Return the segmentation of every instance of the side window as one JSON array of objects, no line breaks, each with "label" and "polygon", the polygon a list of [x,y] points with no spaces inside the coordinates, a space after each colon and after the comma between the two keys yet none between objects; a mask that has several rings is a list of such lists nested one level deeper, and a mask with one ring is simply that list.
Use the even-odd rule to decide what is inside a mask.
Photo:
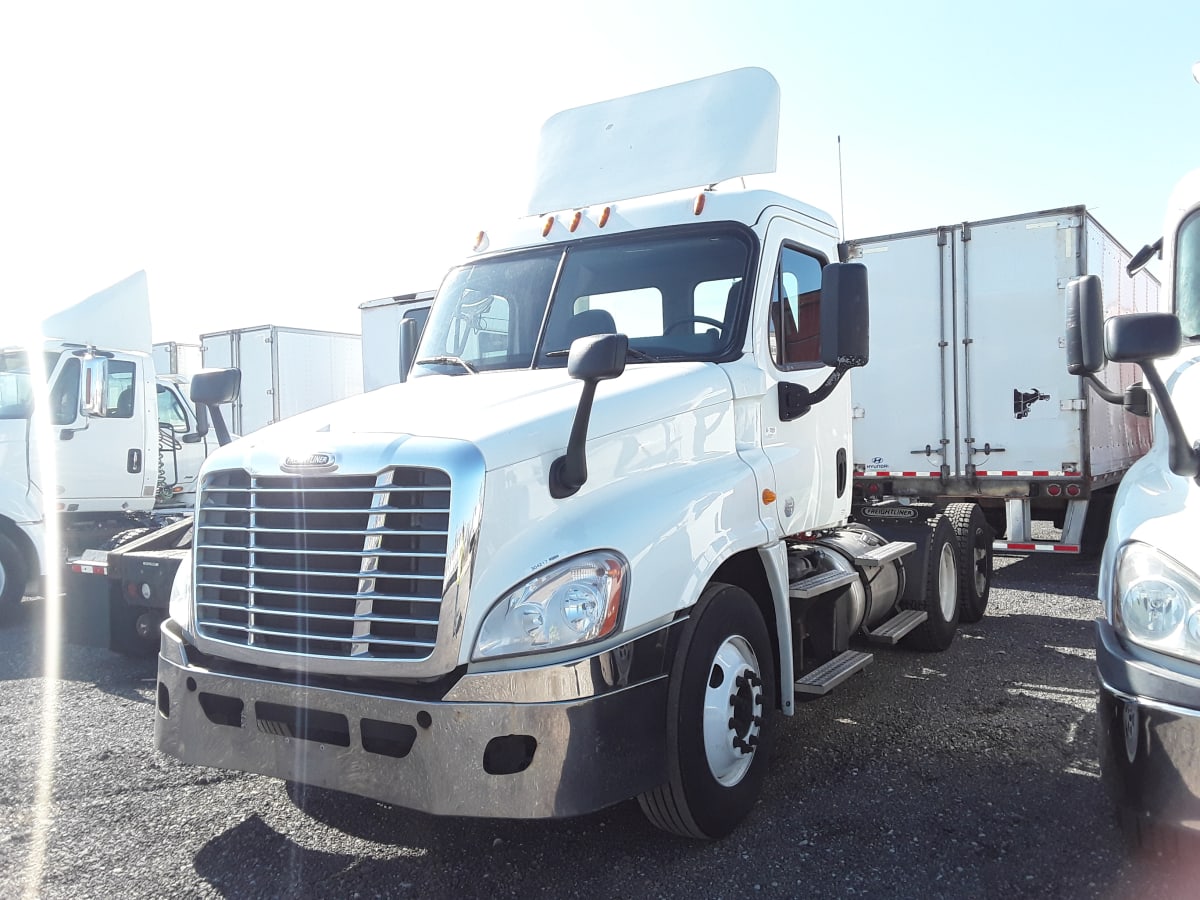
[{"label": "side window", "polygon": [[189,429],[186,414],[182,408],[176,395],[163,385],[156,385],[157,393],[158,420],[160,424],[168,424],[174,431],[185,432]]},{"label": "side window", "polygon": [[135,381],[136,367],[132,361],[110,360],[107,369],[108,373],[105,387],[106,407],[105,417],[110,418],[133,418],[136,400]]},{"label": "side window", "polygon": [[783,247],[774,283],[768,331],[770,351],[777,366],[782,369],[807,367],[820,362],[820,308],[821,264],[820,260],[795,248]]},{"label": "side window", "polygon": [[80,411],[80,396],[81,364],[79,358],[73,357],[66,360],[50,392],[50,408],[52,423],[56,425],[68,425],[74,423]]}]

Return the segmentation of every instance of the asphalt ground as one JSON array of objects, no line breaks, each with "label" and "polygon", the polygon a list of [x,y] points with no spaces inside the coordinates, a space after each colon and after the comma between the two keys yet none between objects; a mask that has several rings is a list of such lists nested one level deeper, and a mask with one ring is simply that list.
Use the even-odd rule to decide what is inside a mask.
[{"label": "asphalt ground", "polygon": [[[1096,564],[1073,556],[998,557],[991,606],[982,623],[962,627],[950,650],[939,654],[883,649],[872,665],[821,701],[801,705],[794,718],[776,717],[777,735],[763,799],[739,829],[719,843],[696,843],[661,833],[648,824],[633,801],[578,819],[533,822],[437,818],[316,789],[299,798],[277,780],[180,765],[153,750],[155,662],[81,644],[61,643],[61,674],[49,683],[43,675],[46,604],[28,600],[0,635],[0,897],[410,897],[414,898],[593,897],[703,898],[780,897],[983,897],[1128,898],[1200,896],[1200,874],[1173,861],[1128,856],[1099,778],[1095,747],[1093,651]],[[57,732],[48,750],[42,715],[47,687],[57,688]]]}]

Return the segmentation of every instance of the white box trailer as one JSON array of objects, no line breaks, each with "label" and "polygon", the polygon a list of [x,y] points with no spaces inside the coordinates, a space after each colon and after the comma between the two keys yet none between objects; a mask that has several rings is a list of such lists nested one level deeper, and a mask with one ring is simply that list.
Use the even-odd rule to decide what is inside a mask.
[{"label": "white box trailer", "polygon": [[241,391],[238,400],[222,408],[233,432],[244,435],[301,412],[362,392],[361,337],[355,334],[266,325],[200,335],[204,367],[239,367],[242,373]]},{"label": "white box trailer", "polygon": [[170,341],[153,343],[152,352],[156,373],[180,375],[188,379],[203,366],[201,348],[200,344]]},{"label": "white box trailer", "polygon": [[[1126,470],[1150,448],[1149,421],[1090,398],[1083,378],[1067,374],[1064,343],[1065,287],[1071,279],[1092,273],[1101,276],[1107,315],[1159,310],[1159,283],[1149,272],[1125,273],[1130,254],[1081,206],[1077,206],[849,241],[848,258],[868,265],[873,339],[871,365],[853,373],[855,488],[860,497],[893,496],[930,500],[973,499],[983,504],[998,536],[996,550],[1080,552],[1082,544],[1102,539],[1115,486]],[[1124,391],[1139,378],[1135,366],[1113,364],[1101,376],[1111,388]],[[1033,540],[1031,522],[1035,519],[1049,520],[1062,531],[1060,540]]]},{"label": "white box trailer", "polygon": [[412,340],[418,339],[424,328],[436,291],[424,291],[376,299],[360,304],[361,317],[363,389],[369,391],[405,380],[407,372],[403,371],[401,346],[403,330],[407,321],[414,321]]}]

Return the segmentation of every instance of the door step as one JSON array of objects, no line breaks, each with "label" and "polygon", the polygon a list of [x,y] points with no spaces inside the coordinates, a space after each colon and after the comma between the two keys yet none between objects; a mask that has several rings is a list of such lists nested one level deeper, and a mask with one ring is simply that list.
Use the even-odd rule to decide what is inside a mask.
[{"label": "door step", "polygon": [[854,674],[873,662],[873,654],[861,651],[847,650],[814,670],[795,682],[794,689],[797,694],[822,696]]},{"label": "door step", "polygon": [[923,610],[904,610],[885,622],[873,631],[864,629],[865,636],[873,643],[894,645],[906,635],[928,619],[928,612]]},{"label": "door step", "polygon": [[852,571],[848,572],[834,570],[817,574],[789,584],[789,592],[791,599],[808,599],[858,581],[858,574]]},{"label": "door step", "polygon": [[900,541],[892,541],[855,557],[854,564],[860,568],[868,568],[877,567],[903,556],[915,550],[916,542]]}]

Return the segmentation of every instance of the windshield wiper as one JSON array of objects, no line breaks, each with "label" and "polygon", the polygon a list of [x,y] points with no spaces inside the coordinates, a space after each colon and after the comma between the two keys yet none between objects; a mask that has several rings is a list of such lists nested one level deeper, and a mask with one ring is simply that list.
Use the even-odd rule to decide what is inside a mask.
[{"label": "windshield wiper", "polygon": [[470,374],[478,374],[478,370],[460,357],[447,355],[429,357],[416,360],[416,364],[421,365],[437,364],[448,365],[455,365],[460,367]]},{"label": "windshield wiper", "polygon": [[[632,347],[627,347],[626,359],[632,359],[636,361],[653,362],[660,361],[657,357],[651,355]],[[569,356],[569,349],[561,349],[559,350],[549,351],[544,355],[548,358],[559,358]]]}]

